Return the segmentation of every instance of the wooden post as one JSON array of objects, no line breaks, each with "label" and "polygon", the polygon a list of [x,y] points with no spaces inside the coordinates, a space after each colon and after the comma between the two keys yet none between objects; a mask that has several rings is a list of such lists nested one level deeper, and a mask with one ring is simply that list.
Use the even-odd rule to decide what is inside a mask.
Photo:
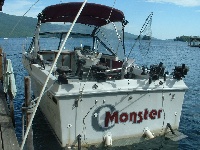
[{"label": "wooden post", "polygon": [[[3,67],[2,72],[4,77],[5,75],[4,74],[6,71],[7,61],[6,57],[6,53],[3,53]],[[5,93],[6,101],[8,101],[7,94],[8,93]],[[3,81],[2,79],[2,83],[4,84]]]},{"label": "wooden post", "polygon": [[3,52],[1,46],[0,49],[0,80],[3,81]]},{"label": "wooden post", "polygon": [[13,96],[9,87],[8,93],[10,105],[10,116],[12,120],[13,124],[14,129],[15,127],[15,123],[14,110]]},{"label": "wooden post", "polygon": [[[24,78],[25,84],[25,107],[29,107],[31,103],[31,80],[29,76],[27,76]],[[29,133],[27,137],[26,144],[27,150],[34,150],[33,143],[33,134],[32,127],[30,127]],[[31,118],[31,112],[27,111],[26,116],[26,125],[27,127]]]},{"label": "wooden post", "polygon": [[7,58],[6,57],[6,53],[3,53],[3,74],[5,72],[6,66],[6,62]]}]

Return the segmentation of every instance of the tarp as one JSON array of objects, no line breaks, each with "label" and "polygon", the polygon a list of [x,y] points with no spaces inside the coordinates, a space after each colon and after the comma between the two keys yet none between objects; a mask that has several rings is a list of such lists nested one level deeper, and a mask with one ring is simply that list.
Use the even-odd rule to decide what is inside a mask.
[{"label": "tarp", "polygon": [[7,93],[9,89],[11,91],[13,98],[15,98],[17,91],[16,87],[14,74],[11,61],[10,59],[7,59],[5,71],[4,69],[4,82],[3,84],[4,88],[4,92]]}]

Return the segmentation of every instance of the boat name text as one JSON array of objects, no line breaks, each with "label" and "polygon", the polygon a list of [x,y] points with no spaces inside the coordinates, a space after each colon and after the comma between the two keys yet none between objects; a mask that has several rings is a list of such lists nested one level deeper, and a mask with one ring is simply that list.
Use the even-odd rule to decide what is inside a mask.
[{"label": "boat name text", "polygon": [[128,123],[137,124],[141,123],[146,120],[153,120],[161,118],[163,110],[161,109],[148,109],[146,108],[142,111],[136,111],[124,112],[117,110],[115,106],[108,104],[104,105],[103,105],[94,110],[91,119],[92,126],[94,130],[102,132],[108,130],[112,128],[116,125],[122,123]]},{"label": "boat name text", "polygon": [[114,121],[115,124],[122,123],[124,123],[128,121],[134,123],[140,123],[144,120],[148,120],[149,117],[152,120],[161,118],[162,109],[157,110],[155,109],[150,110],[150,111],[147,109],[143,110],[145,111],[134,112],[134,111],[129,113],[125,112],[120,113],[119,111],[115,111],[113,112],[107,111],[105,115],[105,127],[109,127],[109,123],[112,123]]}]

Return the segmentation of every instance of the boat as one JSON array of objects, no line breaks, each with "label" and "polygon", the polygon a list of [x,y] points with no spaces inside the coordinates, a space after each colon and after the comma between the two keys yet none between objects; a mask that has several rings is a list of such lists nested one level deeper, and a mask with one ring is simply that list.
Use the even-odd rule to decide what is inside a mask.
[{"label": "boat", "polygon": [[200,47],[200,37],[198,36],[190,36],[189,39],[188,46],[193,47]]},{"label": "boat", "polygon": [[[146,140],[161,136],[178,131],[185,92],[188,88],[184,82],[183,78],[187,75],[188,67],[184,64],[175,67],[171,74],[166,71],[163,63],[153,64],[149,67],[138,66],[132,58],[126,57],[126,49],[124,39],[124,33],[127,22],[123,12],[112,7],[93,3],[86,3],[80,14],[74,23],[74,19],[80,10],[82,2],[70,2],[48,6],[39,14],[34,36],[30,42],[30,46],[22,53],[22,61],[24,66],[31,78],[31,86],[35,97],[39,97],[46,81],[46,86],[39,105],[40,109],[48,121],[62,147],[88,147],[93,146],[97,147],[106,146],[114,146],[120,143],[121,140],[129,140],[129,144],[137,143],[142,141],[142,139]],[[74,27],[71,25],[75,23]]]}]

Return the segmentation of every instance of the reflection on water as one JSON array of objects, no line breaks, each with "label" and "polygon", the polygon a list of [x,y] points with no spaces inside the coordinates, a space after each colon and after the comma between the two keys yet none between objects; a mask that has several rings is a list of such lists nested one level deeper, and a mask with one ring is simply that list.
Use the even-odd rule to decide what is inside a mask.
[{"label": "reflection on water", "polygon": [[35,118],[33,122],[33,127],[34,139],[34,146],[35,150],[62,150],[62,149],[51,129],[46,119],[43,115],[39,108],[36,113],[36,114]]}]

